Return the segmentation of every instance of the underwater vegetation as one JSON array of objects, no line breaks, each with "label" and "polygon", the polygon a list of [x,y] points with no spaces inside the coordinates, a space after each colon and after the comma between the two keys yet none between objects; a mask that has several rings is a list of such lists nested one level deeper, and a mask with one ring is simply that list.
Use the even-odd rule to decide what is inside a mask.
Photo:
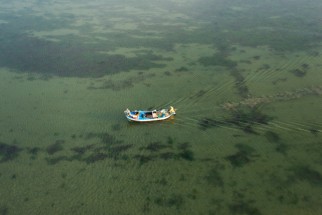
[{"label": "underwater vegetation", "polygon": [[[140,154],[134,155],[134,158],[138,160],[141,164],[147,163],[147,162],[159,159],[166,160],[177,160],[182,159],[187,161],[191,161],[195,160],[194,153],[191,149],[191,145],[187,142],[174,144],[174,139],[170,137],[167,137],[166,142],[167,143],[162,143],[161,141],[153,142],[149,143],[148,145],[144,147],[140,147],[139,150],[144,150],[146,151],[145,155]],[[177,146],[176,148],[173,146]]]},{"label": "underwater vegetation", "polygon": [[189,71],[189,69],[183,66],[174,70],[176,71],[174,72],[185,72]]},{"label": "underwater vegetation", "polygon": [[15,159],[19,154],[21,150],[22,152],[22,148],[19,147],[15,145],[11,145],[1,142],[0,143],[0,163],[9,161]]},{"label": "underwater vegetation", "polygon": [[237,63],[229,59],[224,55],[220,52],[213,55],[214,56],[206,57],[200,57],[198,61],[199,61],[199,63],[205,66],[219,66],[226,67],[231,69],[236,67],[237,65]]},{"label": "underwater vegetation", "polygon": [[148,146],[144,147],[144,149],[148,150],[152,152],[156,152],[166,148],[169,148],[169,145],[163,144],[159,141],[157,142],[153,142],[148,144]]},{"label": "underwater vegetation", "polygon": [[271,143],[275,144],[275,151],[283,154],[286,155],[287,151],[289,148],[289,146],[283,142],[281,140],[280,136],[276,133],[272,131],[266,131],[264,134],[265,138]]},{"label": "underwater vegetation", "polygon": [[208,183],[209,184],[214,186],[223,187],[224,185],[224,181],[220,173],[218,168],[216,167],[214,168],[213,168],[209,171],[208,172],[206,176],[205,175],[205,179]]},{"label": "underwater vegetation", "polygon": [[280,141],[280,138],[278,134],[272,131],[266,131],[264,135],[269,142],[276,143]]},{"label": "underwater vegetation", "polygon": [[88,156],[81,161],[83,161],[87,163],[87,164],[94,163],[98,161],[104,160],[104,159],[108,158],[108,155],[106,153],[96,152],[98,153],[94,153]]},{"label": "underwater vegetation", "polygon": [[[123,71],[127,71],[135,69],[144,70],[152,68],[159,68],[165,66],[159,61],[170,61],[174,59],[156,54],[149,50],[159,50],[174,51],[175,44],[189,44],[193,43],[213,45],[220,52],[208,57],[201,57],[198,62],[206,66],[223,66],[229,68],[236,68],[236,63],[227,58],[231,48],[230,44],[255,47],[264,45],[274,50],[285,51],[307,50],[321,41],[318,21],[316,14],[319,7],[314,7],[311,3],[307,4],[295,2],[283,3],[283,7],[273,3],[269,6],[264,2],[253,8],[253,2],[246,2],[242,6],[249,9],[236,11],[230,10],[236,6],[234,1],[224,4],[216,4],[210,1],[196,2],[183,5],[177,5],[176,9],[189,18],[173,20],[165,15],[153,18],[148,21],[138,15],[134,15],[125,11],[122,15],[125,19],[134,20],[140,24],[137,28],[126,31],[114,29],[113,18],[121,18],[115,13],[106,13],[100,17],[94,17],[105,22],[100,26],[103,31],[113,29],[109,32],[97,32],[91,23],[84,23],[80,26],[74,26],[77,16],[72,11],[66,15],[56,16],[52,14],[45,17],[33,14],[31,9],[18,12],[6,11],[0,14],[0,19],[4,21],[1,25],[0,66],[21,72],[31,72],[45,74],[61,76],[98,77]],[[61,29],[70,29],[79,33],[64,35],[48,35],[44,38],[35,37],[31,32],[51,31]],[[116,54],[105,54],[120,47],[133,48],[144,48],[149,51],[139,51],[132,57]],[[174,8],[169,9],[169,5],[152,2],[158,5],[171,13]],[[154,7],[143,5],[147,10],[142,9],[142,15],[147,11],[155,11]],[[295,19],[298,15],[296,11],[301,11],[302,19]],[[281,8],[289,8],[290,12],[286,14]],[[114,3],[119,6],[124,6],[124,1]],[[270,18],[273,14],[278,17],[277,21]],[[186,30],[187,27],[196,27],[197,30]],[[131,6],[138,8],[131,2],[126,2]],[[255,60],[260,58],[257,56],[253,56]]]},{"label": "underwater vegetation", "polygon": [[9,210],[8,207],[1,205],[0,208],[0,215],[7,215]]},{"label": "underwater vegetation", "polygon": [[244,78],[239,70],[235,68],[234,68],[230,70],[230,73],[233,78],[234,76],[235,82],[235,88],[237,89],[238,95],[242,97],[243,98],[247,98],[249,95],[249,90],[247,86],[245,84]]},{"label": "underwater vegetation", "polygon": [[135,84],[145,81],[147,79],[155,76],[155,74],[149,74],[139,73],[138,75],[122,80],[120,80],[116,81],[111,79],[105,80],[101,82],[99,81],[95,83],[91,83],[91,85],[86,88],[88,89],[110,89],[114,91],[118,91],[123,90],[130,88],[132,88],[134,85]]},{"label": "underwater vegetation", "polygon": [[294,167],[289,169],[291,173],[291,174],[289,177],[290,180],[294,182],[298,181],[296,180],[304,181],[308,182],[310,185],[315,186],[322,186],[322,174],[311,167],[306,165],[300,165],[298,166],[294,166]]},{"label": "underwater vegetation", "polygon": [[198,124],[200,127],[200,129],[205,130],[209,128],[215,127],[219,127],[223,125],[226,125],[226,123],[222,121],[217,120],[209,118],[206,117],[206,118],[199,120]]},{"label": "underwater vegetation", "polygon": [[296,69],[289,71],[294,75],[298,77],[304,77],[305,76],[307,72],[303,70],[299,69]]},{"label": "underwater vegetation", "polygon": [[97,138],[101,140],[101,143],[108,145],[110,145],[122,143],[123,142],[117,139],[116,138],[116,137],[106,132],[102,133],[95,133],[91,132],[86,134],[85,139],[90,139]]},{"label": "underwater vegetation", "polygon": [[30,148],[27,148],[27,152],[31,155],[30,158],[31,159],[33,160],[36,159],[36,158],[38,154],[41,150],[39,147],[34,147]]},{"label": "underwater vegetation", "polygon": [[254,207],[250,204],[246,202],[241,201],[229,205],[229,212],[230,210],[231,214],[242,215],[260,215],[262,214],[258,208]]},{"label": "underwater vegetation", "polygon": [[184,203],[184,199],[181,195],[177,194],[173,194],[168,197],[159,197],[155,198],[154,203],[159,206],[166,207],[175,207],[176,209],[180,209]]},{"label": "underwater vegetation", "polygon": [[233,167],[242,167],[247,164],[253,161],[253,157],[256,156],[255,153],[256,152],[255,149],[254,149],[248,145],[240,143],[241,144],[236,144],[235,146],[238,150],[235,154],[227,156],[226,159],[230,162]]},{"label": "underwater vegetation", "polygon": [[[9,29],[2,31],[3,38],[7,38],[0,45],[0,66],[9,68],[17,72],[29,72],[45,74],[38,79],[48,80],[53,75],[60,76],[93,77],[100,77],[107,74],[111,74],[134,69],[140,70],[144,70],[152,68],[161,68],[165,66],[163,63],[154,63],[161,60],[168,61],[171,59],[150,53],[138,55],[134,57],[128,57],[121,55],[116,55],[100,54],[99,52],[101,48],[82,43],[76,39],[72,40],[63,40],[58,43],[39,39],[28,36],[16,29],[17,32],[13,33]],[[34,80],[37,76],[32,76],[29,80]],[[14,41],[9,38],[16,38]]]},{"label": "underwater vegetation", "polygon": [[230,110],[230,116],[225,118],[225,119],[220,120],[212,119],[207,117],[199,120],[198,123],[200,129],[204,130],[215,127],[225,126],[236,127],[240,129],[246,133],[255,134],[259,134],[252,128],[256,125],[261,124],[266,124],[273,119],[273,118],[261,112],[258,107],[240,107],[240,106]]},{"label": "underwater vegetation", "polygon": [[246,107],[244,108],[239,108],[233,111],[232,114],[231,119],[228,119],[228,123],[229,122],[238,126],[248,125],[259,124],[267,124],[273,118],[261,112],[258,107],[256,107],[250,108]]},{"label": "underwater vegetation", "polygon": [[77,161],[84,162],[88,164],[94,163],[100,161],[107,159],[111,159],[115,160],[122,159],[127,159],[127,156],[123,153],[132,148],[133,144],[124,144],[122,140],[119,140],[114,136],[106,132],[102,133],[97,133],[91,132],[86,134],[83,138],[86,140],[97,139],[100,141],[96,143],[91,143],[86,145],[73,147],[69,149],[72,154],[69,156],[55,156],[53,155],[62,150],[63,150],[62,145],[65,142],[62,140],[58,140],[53,144],[47,147],[46,151],[51,156],[46,158],[47,163],[51,165],[57,164],[62,161]]},{"label": "underwater vegetation", "polygon": [[54,144],[49,145],[46,150],[49,155],[52,155],[58,152],[63,150],[63,144],[66,142],[63,140],[56,140]]}]

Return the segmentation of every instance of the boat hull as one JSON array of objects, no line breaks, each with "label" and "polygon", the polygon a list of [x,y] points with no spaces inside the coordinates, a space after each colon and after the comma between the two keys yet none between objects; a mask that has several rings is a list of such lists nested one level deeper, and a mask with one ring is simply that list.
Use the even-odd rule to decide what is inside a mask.
[{"label": "boat hull", "polygon": [[170,118],[176,114],[173,108],[173,111],[165,110],[166,109],[159,110],[147,111],[143,110],[135,111],[130,111],[127,109],[128,110],[124,111],[126,117],[128,121],[133,122],[153,122],[166,120]]}]

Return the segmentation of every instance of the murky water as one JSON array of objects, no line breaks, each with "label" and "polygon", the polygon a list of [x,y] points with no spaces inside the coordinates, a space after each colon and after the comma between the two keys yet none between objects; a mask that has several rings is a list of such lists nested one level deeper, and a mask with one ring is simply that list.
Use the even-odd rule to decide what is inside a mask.
[{"label": "murky water", "polygon": [[[254,214],[322,214],[322,143],[321,139],[322,125],[322,73],[322,32],[321,28],[322,8],[320,1],[274,1],[263,3],[248,1],[169,0],[165,1],[40,1],[27,0],[23,1],[2,1],[0,9],[0,176],[0,214]],[[174,119],[158,123],[136,124],[127,122],[123,114],[123,109],[167,108],[170,104],[178,110]]]}]

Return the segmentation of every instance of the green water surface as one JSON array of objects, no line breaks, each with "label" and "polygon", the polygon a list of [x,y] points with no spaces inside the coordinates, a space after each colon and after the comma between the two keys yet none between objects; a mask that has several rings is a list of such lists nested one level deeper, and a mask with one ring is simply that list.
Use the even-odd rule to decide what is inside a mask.
[{"label": "green water surface", "polygon": [[[285,214],[293,215],[322,214],[322,143],[321,139],[322,123],[322,72],[322,3],[317,0],[306,1],[294,0],[269,1],[241,0],[232,1],[214,0],[148,0],[40,1],[33,0],[13,1],[2,0],[0,8],[0,209],[0,214],[185,214],[237,214],[258,215]],[[177,115],[172,119],[158,123],[138,124],[128,122],[122,112],[126,109],[148,109],[167,108],[171,105],[177,109]]]}]

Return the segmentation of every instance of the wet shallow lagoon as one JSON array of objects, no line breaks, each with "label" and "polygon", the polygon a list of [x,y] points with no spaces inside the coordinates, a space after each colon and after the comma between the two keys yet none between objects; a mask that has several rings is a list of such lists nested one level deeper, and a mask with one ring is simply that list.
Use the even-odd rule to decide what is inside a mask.
[{"label": "wet shallow lagoon", "polygon": [[[319,26],[322,4],[318,1],[275,1],[268,3],[258,3],[254,1],[178,1],[115,1],[43,2],[27,0],[6,2],[0,10],[0,99],[0,175],[1,187],[0,214],[255,214],[317,214],[321,212],[322,168],[321,136],[322,126],[321,106],[322,84],[321,30]],[[174,119],[158,123],[144,124],[129,123],[123,115],[125,109],[167,108],[170,104],[178,110]]]}]

